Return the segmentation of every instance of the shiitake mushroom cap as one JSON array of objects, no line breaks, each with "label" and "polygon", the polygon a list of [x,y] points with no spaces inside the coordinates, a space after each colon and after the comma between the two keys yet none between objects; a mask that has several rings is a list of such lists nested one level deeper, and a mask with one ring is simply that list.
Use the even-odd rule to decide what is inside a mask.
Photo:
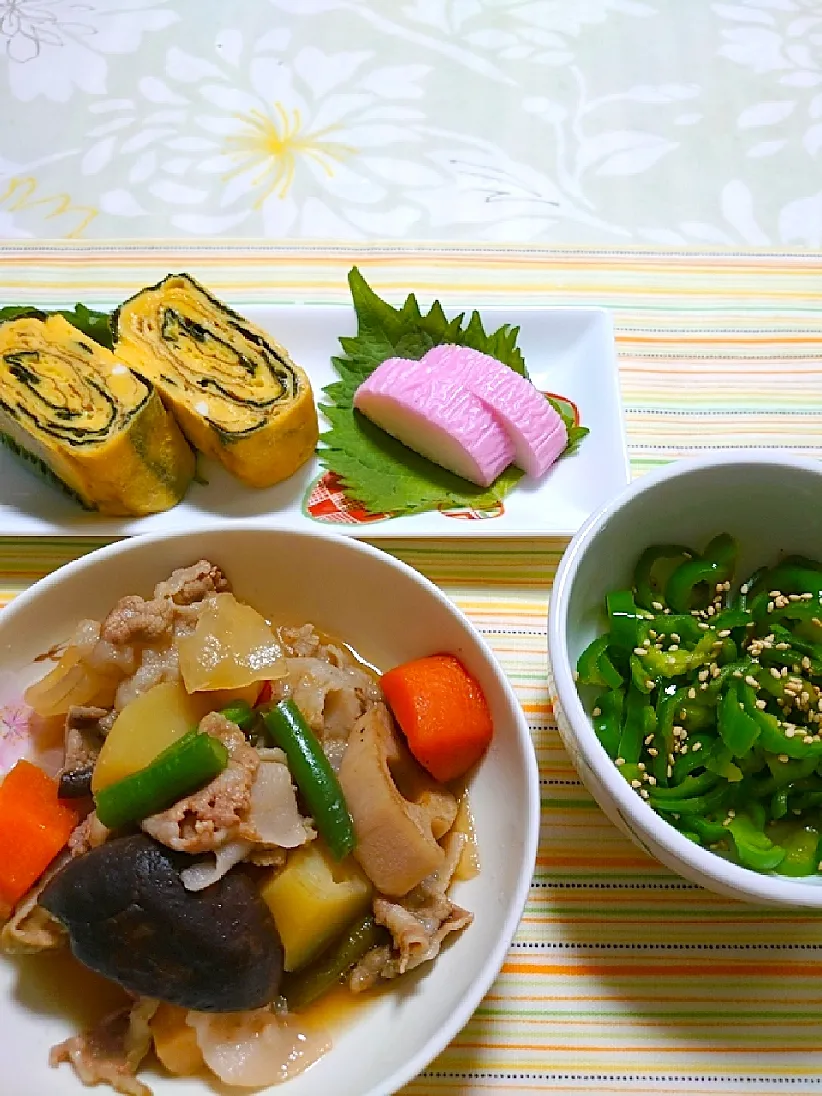
[{"label": "shiitake mushroom cap", "polygon": [[73,953],[85,965],[134,993],[199,1011],[228,1013],[262,1007],[276,998],[282,973],[282,948],[272,916],[252,880],[241,871],[233,871],[199,893],[185,890],[179,871],[192,860],[174,852],[141,834],[116,838],[69,862],[44,889],[38,901],[67,928]]}]

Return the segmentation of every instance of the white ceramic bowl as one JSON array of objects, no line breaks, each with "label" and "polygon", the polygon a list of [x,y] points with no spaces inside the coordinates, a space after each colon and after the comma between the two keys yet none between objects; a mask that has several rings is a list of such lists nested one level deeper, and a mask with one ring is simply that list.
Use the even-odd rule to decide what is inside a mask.
[{"label": "white ceramic bowl", "polygon": [[786,906],[822,908],[822,875],[799,879],[760,874],[736,865],[686,839],[628,786],[599,742],[575,686],[573,672],[580,652],[603,628],[602,609],[606,592],[630,585],[634,565],[642,550],[655,542],[682,543],[701,549],[714,534],[726,531],[738,538],[741,548],[739,578],[786,553],[800,553],[818,558],[822,549],[822,462],[751,450],[725,453],[706,459],[678,461],[640,479],[583,525],[568,547],[555,577],[549,615],[550,689],[561,735],[583,781],[608,816],[646,851],[683,876],[717,892],[747,901]]},{"label": "white ceramic bowl", "polygon": [[[481,861],[480,876],[453,888],[457,901],[475,913],[475,922],[427,969],[421,969],[369,1004],[346,1028],[333,1032],[334,1048],[304,1075],[272,1091],[288,1096],[333,1092],[338,1096],[384,1096],[397,1090],[427,1066],[466,1023],[498,973],[522,912],[534,866],[539,822],[538,776],[528,726],[511,687],[490,650],[471,624],[434,585],[397,559],[355,540],[318,532],[294,533],[247,525],[121,541],[67,565],[20,596],[0,616],[0,670],[27,668],[37,654],[69,636],[79,617],[101,617],[119,596],[134,592],[146,594],[173,569],[206,557],[223,567],[238,595],[279,622],[312,622],[351,644],[365,659],[382,668],[437,651],[454,652],[479,680],[491,707],[495,728],[494,743],[471,779],[470,794]],[[28,1007],[36,997],[26,964],[45,964],[46,958],[22,959],[15,964],[0,957],[0,1030],[0,1096],[49,1091],[50,1096],[80,1096],[83,1087],[66,1065],[53,1072],[47,1065],[49,1047],[74,1032],[74,1026],[58,1005]],[[183,1093],[200,1096],[217,1091],[198,1081],[147,1077],[157,1096]]]}]

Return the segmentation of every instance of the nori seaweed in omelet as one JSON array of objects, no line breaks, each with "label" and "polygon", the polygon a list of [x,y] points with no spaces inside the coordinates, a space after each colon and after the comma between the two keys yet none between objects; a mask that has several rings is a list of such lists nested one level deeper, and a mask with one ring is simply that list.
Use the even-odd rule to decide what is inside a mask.
[{"label": "nori seaweed in omelet", "polygon": [[129,370],[112,353],[76,329],[61,316],[53,314],[44,320],[31,316],[0,323],[0,441],[62,487],[85,508],[111,515],[144,515],[168,509],[181,500],[195,471],[194,455],[153,386]]},{"label": "nori seaweed in omelet", "polygon": [[178,273],[138,293],[122,305],[114,315],[115,351],[130,367],[156,385],[190,442],[198,449],[220,461],[233,474],[250,486],[265,487],[286,479],[312,456],[318,439],[317,414],[308,376],[270,336],[221,303],[188,275]]}]

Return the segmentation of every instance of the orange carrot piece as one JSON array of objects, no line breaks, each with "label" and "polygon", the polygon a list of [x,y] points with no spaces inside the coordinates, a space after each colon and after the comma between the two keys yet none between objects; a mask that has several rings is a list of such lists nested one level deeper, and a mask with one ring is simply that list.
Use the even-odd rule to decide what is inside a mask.
[{"label": "orange carrot piece", "polygon": [[19,760],[0,784],[0,901],[13,907],[37,880],[64,846],[79,820],[78,813],[58,800],[58,784],[37,766],[26,760]]},{"label": "orange carrot piece", "polygon": [[457,658],[449,654],[436,654],[408,662],[392,669],[381,676],[381,685],[385,696],[416,760],[437,780],[446,782],[462,775],[483,755],[492,738],[493,726],[486,699],[479,685]]}]

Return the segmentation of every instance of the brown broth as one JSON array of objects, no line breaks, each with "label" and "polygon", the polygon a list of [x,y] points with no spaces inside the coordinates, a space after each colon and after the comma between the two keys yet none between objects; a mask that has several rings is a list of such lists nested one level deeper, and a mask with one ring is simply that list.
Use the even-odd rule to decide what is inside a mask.
[{"label": "brown broth", "polygon": [[94,1025],[104,1016],[118,1008],[129,1004],[130,998],[120,987],[83,966],[66,947],[60,950],[4,959],[15,964],[17,975],[14,993],[16,1002],[33,1013],[58,1015],[68,1020],[74,1030],[79,1031]]}]

